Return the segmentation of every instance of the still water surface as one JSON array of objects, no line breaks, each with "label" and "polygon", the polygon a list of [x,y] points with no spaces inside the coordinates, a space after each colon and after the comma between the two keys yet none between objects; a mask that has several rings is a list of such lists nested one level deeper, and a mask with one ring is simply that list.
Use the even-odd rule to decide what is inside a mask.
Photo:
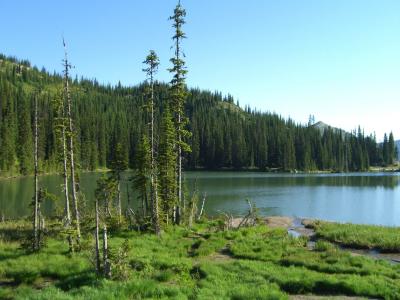
[{"label": "still water surface", "polygon": [[[187,189],[190,194],[196,181],[200,193],[207,192],[207,199],[205,207],[207,215],[216,215],[221,211],[230,212],[235,215],[244,214],[247,210],[246,198],[252,199],[263,215],[280,215],[316,218],[335,221],[365,224],[393,225],[400,226],[400,173],[361,173],[339,174],[275,174],[255,172],[210,172],[186,172]],[[29,204],[33,194],[33,182],[32,177],[0,180],[0,214],[4,214],[8,218],[25,216],[30,214]],[[81,187],[87,204],[92,206],[97,179],[101,173],[83,173],[81,177]],[[60,195],[62,179],[57,175],[40,176],[40,183],[50,192]],[[47,215],[54,213],[57,208],[61,209],[62,203],[48,201],[44,206],[44,210]],[[122,196],[126,206],[127,192],[127,180],[122,185]],[[134,191],[131,191],[131,198],[135,198]],[[127,178],[132,174],[125,174]]]}]

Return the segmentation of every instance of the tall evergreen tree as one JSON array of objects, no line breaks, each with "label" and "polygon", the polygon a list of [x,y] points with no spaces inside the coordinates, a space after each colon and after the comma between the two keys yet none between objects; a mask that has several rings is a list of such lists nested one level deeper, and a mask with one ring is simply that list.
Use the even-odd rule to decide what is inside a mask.
[{"label": "tall evergreen tree", "polygon": [[150,190],[152,209],[152,221],[154,230],[157,235],[161,234],[160,233],[159,212],[158,194],[157,179],[157,169],[155,157],[155,148],[156,144],[155,139],[155,125],[154,102],[154,77],[158,69],[159,64],[159,60],[154,50],[151,50],[144,62],[148,67],[142,70],[146,73],[148,82],[150,89],[149,105],[150,111],[150,153]]},{"label": "tall evergreen tree", "polygon": [[2,117],[1,131],[0,135],[1,139],[0,156],[0,169],[8,171],[11,173],[15,172],[16,143],[15,137],[16,135],[16,116],[14,99],[11,92],[11,86],[5,83],[2,89],[2,99],[1,103]]},{"label": "tall evergreen tree", "polygon": [[33,220],[33,235],[34,237],[33,248],[35,251],[39,250],[40,245],[39,236],[39,181],[38,177],[39,173],[38,154],[38,135],[39,137],[38,129],[39,125],[38,124],[38,98],[35,94],[34,101],[34,158],[34,187]]},{"label": "tall evergreen tree", "polygon": [[24,99],[24,95],[20,95],[21,98],[18,99],[18,119],[18,151],[17,151],[19,163],[19,170],[22,175],[27,175],[32,173],[33,167],[33,155],[31,149],[33,148],[32,133],[31,125],[30,102],[28,97]]},{"label": "tall evergreen tree", "polygon": [[174,10],[174,14],[170,18],[173,22],[173,27],[175,31],[173,38],[175,54],[170,60],[173,66],[173,67],[168,70],[173,74],[173,78],[171,81],[171,107],[174,113],[174,119],[176,130],[176,136],[177,140],[175,145],[177,153],[177,192],[178,204],[175,211],[174,222],[179,223],[180,206],[184,205],[183,200],[182,176],[183,166],[183,152],[190,152],[190,146],[184,141],[190,134],[186,127],[188,120],[185,115],[185,101],[187,96],[185,84],[186,74],[187,72],[184,61],[182,58],[183,55],[181,47],[181,42],[186,36],[182,29],[182,27],[185,23],[186,10],[180,5],[180,0]]},{"label": "tall evergreen tree", "polygon": [[394,137],[392,132],[390,132],[388,142],[388,162],[386,162],[390,165],[392,165],[394,162],[396,154],[396,150],[394,141]]},{"label": "tall evergreen tree", "polygon": [[382,146],[382,152],[383,162],[386,166],[387,165],[389,164],[390,156],[390,152],[388,140],[386,133],[384,134],[384,138]]},{"label": "tall evergreen tree", "polygon": [[164,110],[161,122],[160,133],[160,140],[158,160],[159,171],[158,176],[159,187],[161,202],[161,206],[163,213],[164,222],[168,225],[172,217],[173,219],[173,210],[177,203],[177,196],[176,189],[177,191],[176,170],[176,161],[177,155],[173,148],[176,141],[176,133],[168,105]]}]

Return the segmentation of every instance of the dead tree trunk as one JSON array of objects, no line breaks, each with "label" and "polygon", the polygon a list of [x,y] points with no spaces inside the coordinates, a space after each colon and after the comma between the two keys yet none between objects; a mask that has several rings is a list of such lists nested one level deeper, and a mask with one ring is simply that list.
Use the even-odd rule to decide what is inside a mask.
[{"label": "dead tree trunk", "polygon": [[72,108],[70,92],[69,87],[69,70],[71,66],[68,61],[65,41],[63,40],[65,52],[64,67],[64,91],[67,104],[67,113],[69,129],[69,149],[70,165],[71,179],[72,185],[71,183],[73,205],[75,217],[77,240],[79,245],[81,236],[80,230],[80,216],[78,206],[78,202],[76,180],[75,172],[74,149],[74,135],[75,133],[73,125],[72,116]]},{"label": "dead tree trunk", "polygon": [[109,260],[108,253],[108,246],[107,229],[105,224],[104,223],[103,232],[103,259],[104,277],[109,278],[111,277],[111,264]]},{"label": "dead tree trunk", "polygon": [[130,207],[130,197],[129,186],[127,183],[126,187],[127,193],[127,209],[131,208]]},{"label": "dead tree trunk", "polygon": [[34,102],[34,140],[34,203],[33,208],[34,206],[33,217],[33,232],[34,236],[33,247],[34,251],[39,249],[39,196],[38,173],[38,102],[37,95],[35,95]]},{"label": "dead tree trunk", "polygon": [[197,219],[200,220],[202,216],[204,209],[205,202],[206,200],[206,195],[208,194],[204,193],[203,195],[201,209]]},{"label": "dead tree trunk", "polygon": [[117,197],[118,213],[118,221],[120,225],[122,221],[122,211],[121,198],[120,183],[121,179],[119,174],[118,176],[117,193]]},{"label": "dead tree trunk", "polygon": [[112,214],[110,209],[109,196],[108,192],[105,191],[104,194],[104,211],[105,215],[111,218],[112,218]]},{"label": "dead tree trunk", "polygon": [[142,195],[141,200],[142,212],[142,216],[144,220],[147,214],[146,209],[147,204],[146,206],[146,204],[147,190],[144,194],[145,195]]},{"label": "dead tree trunk", "polygon": [[[65,222],[64,227],[68,232],[71,225],[71,221],[70,204],[69,197],[68,174],[68,162],[67,143],[66,139],[65,108],[65,101],[63,100],[61,109],[62,111],[61,116],[62,114],[62,125],[61,134],[63,153],[62,152],[63,158],[63,186],[65,201],[65,206],[64,210],[65,218]],[[70,233],[69,232],[67,238],[70,252],[73,252],[73,241]]]},{"label": "dead tree trunk", "polygon": [[63,177],[65,204],[65,211],[66,227],[69,227],[71,223],[70,205],[69,201],[69,197],[68,176],[68,167],[67,150],[66,143],[65,128],[63,128],[62,131],[63,152]]},{"label": "dead tree trunk", "polygon": [[95,205],[95,210],[96,218],[95,223],[96,221],[95,238],[95,255],[96,273],[99,274],[100,274],[100,251],[99,246],[100,248],[99,241],[99,214],[98,201],[96,198]]}]

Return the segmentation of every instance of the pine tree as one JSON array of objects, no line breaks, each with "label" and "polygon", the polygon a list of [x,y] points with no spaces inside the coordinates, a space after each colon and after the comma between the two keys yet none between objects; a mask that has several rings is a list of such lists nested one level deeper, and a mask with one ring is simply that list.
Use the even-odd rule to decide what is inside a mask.
[{"label": "pine tree", "polygon": [[[150,113],[150,175],[150,193],[152,209],[152,221],[154,230],[157,235],[160,235],[159,210],[157,179],[157,169],[155,157],[155,148],[156,144],[155,139],[155,126],[154,103],[154,76],[158,70],[159,60],[155,52],[156,51],[151,50],[144,62],[148,67],[142,70],[146,73],[147,77],[150,88],[150,97],[149,101]],[[145,140],[143,139],[142,143],[145,149]]]},{"label": "pine tree", "polygon": [[388,146],[388,164],[391,165],[394,163],[395,158],[396,154],[396,150],[394,141],[394,137],[392,132],[391,131],[389,135]]},{"label": "pine tree", "polygon": [[160,133],[160,140],[158,160],[159,171],[158,176],[159,188],[161,203],[160,203],[163,213],[164,220],[168,225],[171,217],[173,217],[173,209],[177,204],[177,196],[176,189],[177,191],[176,170],[176,158],[177,154],[174,150],[174,146],[176,139],[176,133],[170,112],[168,106],[164,110],[161,122]]},{"label": "pine tree", "polygon": [[174,120],[176,131],[176,141],[175,145],[177,154],[177,165],[176,169],[177,175],[177,195],[178,201],[174,218],[174,222],[179,223],[179,206],[183,204],[182,172],[183,172],[183,152],[190,152],[190,146],[185,141],[186,138],[190,136],[190,134],[186,127],[188,120],[185,115],[185,101],[187,96],[185,84],[185,76],[187,72],[184,61],[182,58],[183,55],[181,47],[181,42],[186,36],[182,29],[183,24],[185,24],[185,20],[186,12],[181,5],[180,0],[174,10],[174,14],[169,19],[173,21],[173,26],[175,33],[172,39],[174,40],[175,54],[170,60],[173,66],[173,67],[168,70],[173,74],[173,78],[171,81],[171,107],[174,113]]},{"label": "pine tree", "polygon": [[39,173],[38,154],[38,115],[38,98],[35,94],[34,101],[34,158],[34,186],[33,217],[33,233],[34,239],[33,244],[33,248],[35,251],[39,250],[40,245],[39,236],[39,186],[38,177]]},{"label": "pine tree", "polygon": [[18,147],[17,151],[19,163],[19,172],[23,175],[28,175],[32,173],[33,167],[33,155],[31,150],[33,147],[32,135],[31,122],[30,107],[29,103],[26,98],[24,100],[25,95],[20,95],[18,103],[18,124],[19,122],[18,131]]},{"label": "pine tree", "polygon": [[0,169],[7,171],[12,174],[15,170],[16,144],[15,135],[16,137],[16,119],[14,98],[11,92],[11,87],[6,84],[2,88],[2,99],[1,103],[2,117],[2,123],[0,135],[0,140],[1,144],[0,151]]},{"label": "pine tree", "polygon": [[384,138],[382,146],[382,151],[383,161],[384,165],[388,165],[389,163],[390,152],[388,140],[386,133],[384,134]]}]

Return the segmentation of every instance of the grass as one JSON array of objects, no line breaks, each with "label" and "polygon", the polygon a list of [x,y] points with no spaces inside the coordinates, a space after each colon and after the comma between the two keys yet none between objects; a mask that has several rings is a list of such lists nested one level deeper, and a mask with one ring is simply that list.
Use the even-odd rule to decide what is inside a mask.
[{"label": "grass", "polygon": [[376,249],[385,252],[400,252],[400,228],[369,225],[343,224],[317,221],[309,225],[314,228],[319,238],[346,246],[355,248]]},{"label": "grass", "polygon": [[[269,229],[264,226],[259,226],[226,232],[220,231],[217,223],[208,221],[197,225],[190,230],[183,227],[169,227],[159,239],[152,234],[123,230],[112,233],[109,242],[111,250],[116,251],[127,239],[129,244],[128,263],[128,280],[107,280],[96,276],[91,261],[93,240],[90,234],[84,237],[87,247],[82,251],[73,255],[67,254],[67,244],[59,235],[53,234],[48,238],[47,247],[38,253],[27,253],[14,238],[20,235],[15,231],[27,229],[22,224],[0,223],[0,299],[287,299],[292,294],[339,295],[356,296],[384,299],[400,299],[400,267],[381,260],[376,260],[360,256],[354,257],[327,241],[318,241],[314,251],[310,251],[306,246],[307,240],[303,238],[298,239],[290,237],[284,229]],[[14,228],[12,235],[10,228]]]}]

